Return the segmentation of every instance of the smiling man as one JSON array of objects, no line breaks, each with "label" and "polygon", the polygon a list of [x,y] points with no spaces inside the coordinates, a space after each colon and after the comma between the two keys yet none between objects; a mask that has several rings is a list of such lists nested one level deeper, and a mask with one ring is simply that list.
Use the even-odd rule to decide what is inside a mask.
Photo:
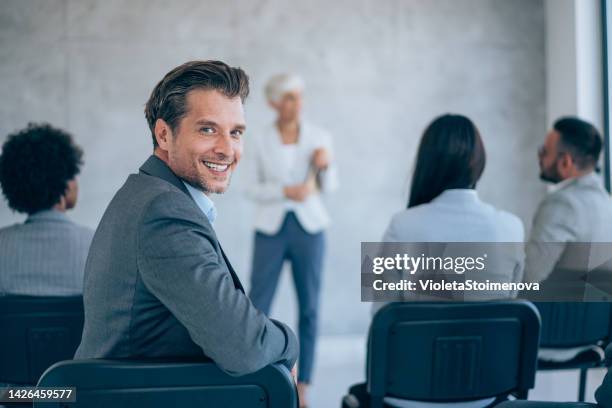
[{"label": "smiling man", "polygon": [[291,369],[297,357],[297,339],[285,324],[269,319],[252,305],[217,238],[213,226],[216,210],[208,194],[224,192],[228,188],[232,174],[241,159],[243,134],[245,130],[243,103],[248,94],[248,78],[242,70],[217,61],[192,61],[173,69],[158,83],[146,105],[145,112],[153,140],[154,154],[141,166],[139,174],[130,175],[109,205],[95,234],[86,266],[84,291],[85,323],[83,338],[75,358],[138,358],[208,356],[227,372],[236,375],[246,374],[278,361]]}]

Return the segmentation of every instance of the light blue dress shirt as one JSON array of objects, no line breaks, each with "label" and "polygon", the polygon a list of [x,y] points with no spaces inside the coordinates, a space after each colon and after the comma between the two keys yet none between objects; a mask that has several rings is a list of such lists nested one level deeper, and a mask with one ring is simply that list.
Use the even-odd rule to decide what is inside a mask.
[{"label": "light blue dress shirt", "polygon": [[215,220],[217,215],[217,211],[211,199],[203,192],[195,188],[188,183],[184,181],[183,182],[191,196],[212,225]]}]

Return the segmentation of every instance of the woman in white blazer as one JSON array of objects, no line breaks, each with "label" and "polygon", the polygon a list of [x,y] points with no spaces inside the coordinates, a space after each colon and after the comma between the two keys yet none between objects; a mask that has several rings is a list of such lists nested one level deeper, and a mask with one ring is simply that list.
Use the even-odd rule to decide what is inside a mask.
[{"label": "woman in white blazer", "polygon": [[[486,159],[485,149],[477,128],[466,116],[446,114],[435,119],[425,130],[419,146],[407,208],[393,216],[383,237],[383,242],[481,242],[516,243],[516,245],[505,245],[494,258],[488,258],[486,271],[479,271],[478,280],[490,279],[497,282],[521,282],[525,254],[522,248],[524,233],[522,222],[515,215],[498,209],[480,200],[475,188],[484,170]],[[433,404],[425,402],[410,401],[393,398],[385,398],[385,406],[405,408],[445,407],[478,408],[493,406],[495,398],[455,403]],[[369,407],[365,384],[358,384],[351,387],[343,402],[343,408]],[[478,296],[480,300],[499,296],[500,292]],[[374,312],[384,304],[374,303]],[[515,293],[500,294],[504,297],[512,297]],[[464,293],[465,299],[469,298],[470,294]]]},{"label": "woman in white blazer", "polygon": [[306,406],[306,391],[311,380],[317,331],[319,296],[325,245],[325,230],[329,223],[329,217],[321,198],[321,193],[333,190],[337,185],[336,170],[333,161],[331,136],[324,130],[301,120],[303,81],[297,75],[283,74],[272,77],[265,88],[269,104],[278,114],[277,119],[254,142],[254,154],[256,161],[255,180],[249,187],[249,195],[256,203],[255,239],[252,263],[250,297],[254,305],[268,315],[284,261],[290,261],[299,305],[299,329],[300,355],[298,365],[298,390],[301,408]]}]

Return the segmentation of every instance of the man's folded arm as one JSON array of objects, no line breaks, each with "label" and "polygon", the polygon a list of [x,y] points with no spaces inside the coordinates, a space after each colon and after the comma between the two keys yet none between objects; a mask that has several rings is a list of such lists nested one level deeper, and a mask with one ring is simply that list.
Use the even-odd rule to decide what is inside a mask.
[{"label": "man's folded arm", "polygon": [[189,198],[177,192],[167,192],[153,200],[141,221],[138,239],[138,263],[140,274],[146,286],[173,314],[187,329],[193,341],[222,369],[230,374],[241,375],[256,371],[271,363],[281,363],[291,369],[297,357],[297,341],[292,331],[284,324],[272,321],[254,307],[245,294],[236,288],[229,272],[216,252],[210,227],[202,222],[202,218]]}]

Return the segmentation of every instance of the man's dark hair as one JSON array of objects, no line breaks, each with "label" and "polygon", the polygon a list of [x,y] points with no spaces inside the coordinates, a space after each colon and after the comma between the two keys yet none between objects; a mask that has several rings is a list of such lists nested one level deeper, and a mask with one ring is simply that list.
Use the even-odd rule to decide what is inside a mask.
[{"label": "man's dark hair", "polygon": [[26,128],[9,135],[3,146],[0,158],[0,185],[10,208],[16,211],[31,214],[35,212],[52,208],[66,192],[68,181],[72,180],[79,173],[83,154],[81,148],[75,145],[70,134],[52,127],[48,124],[36,124],[30,123]]},{"label": "man's dark hair", "polygon": [[484,169],[486,161],[486,155],[483,143],[477,128],[469,118],[461,115],[446,114],[435,119],[426,129],[421,140],[417,155],[417,159],[413,176],[409,200],[407,208],[430,202],[444,191],[448,189],[463,189],[474,188]]},{"label": "man's dark hair", "polygon": [[602,149],[602,139],[597,129],[589,123],[580,119],[573,117],[563,117],[555,122],[553,128],[560,133],[560,150],[565,150],[570,154],[574,162],[579,169],[584,169],[596,166]]},{"label": "man's dark hair", "polygon": [[186,99],[188,92],[195,89],[215,89],[230,98],[239,96],[243,102],[249,94],[249,78],[242,69],[231,67],[220,61],[190,61],[175,68],[168,73],[164,77],[155,87],[145,107],[145,115],[152,135],[154,148],[158,146],[154,132],[155,124],[158,119],[162,119],[169,125],[173,132],[177,129],[180,121],[187,112]]}]

